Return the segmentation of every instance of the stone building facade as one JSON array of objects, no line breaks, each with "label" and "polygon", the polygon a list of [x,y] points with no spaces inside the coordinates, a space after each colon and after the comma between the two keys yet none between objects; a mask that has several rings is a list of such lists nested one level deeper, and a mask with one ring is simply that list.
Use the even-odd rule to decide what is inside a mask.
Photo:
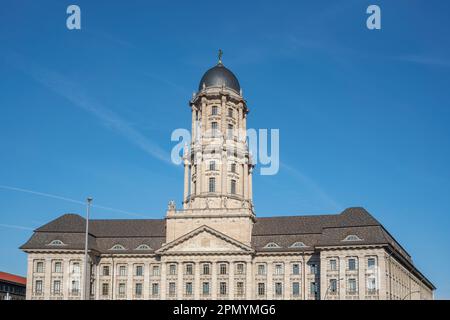
[{"label": "stone building facade", "polygon": [[289,299],[306,300],[329,299],[432,299],[435,287],[414,265],[410,256],[379,222],[363,208],[349,208],[338,214],[310,216],[281,216],[266,218],[257,218],[254,211],[252,192],[252,172],[254,167],[245,136],[248,111],[237,77],[220,62],[206,72],[189,104],[192,117],[192,142],[184,151],[184,191],[182,208],[177,209],[174,202],[170,202],[165,219],[143,220],[89,220],[89,258],[86,279],[84,273],[85,219],[77,214],[66,214],[37,229],[31,237],[21,248],[28,254],[27,299],[81,299],[85,297],[92,299]]}]

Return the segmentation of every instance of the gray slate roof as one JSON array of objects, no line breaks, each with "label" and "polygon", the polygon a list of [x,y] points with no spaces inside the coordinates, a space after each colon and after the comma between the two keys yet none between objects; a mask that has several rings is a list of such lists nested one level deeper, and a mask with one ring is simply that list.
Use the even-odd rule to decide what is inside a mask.
[{"label": "gray slate roof", "polygon": [[[341,214],[329,215],[293,216],[261,217],[257,219],[252,232],[252,246],[257,252],[298,251],[310,251],[322,247],[366,245],[381,245],[390,247],[397,256],[421,275],[419,271],[414,267],[410,256],[379,222],[362,207],[347,208]],[[90,220],[89,229],[89,248],[100,253],[152,253],[161,247],[165,242],[165,219],[129,219],[127,220]],[[83,250],[84,246],[85,219],[77,214],[64,214],[56,219],[36,229],[33,235],[20,249],[27,250],[36,249],[40,250],[49,248]],[[61,247],[55,247],[49,246],[50,241],[60,239],[65,245]],[[362,241],[342,241],[347,235],[357,235]],[[116,244],[121,244],[126,250],[115,251],[110,249]],[[278,244],[281,248],[264,248],[270,241]],[[294,248],[290,246],[296,242],[303,242],[306,247]],[[136,250],[137,246],[147,244],[152,249],[146,250]]]}]

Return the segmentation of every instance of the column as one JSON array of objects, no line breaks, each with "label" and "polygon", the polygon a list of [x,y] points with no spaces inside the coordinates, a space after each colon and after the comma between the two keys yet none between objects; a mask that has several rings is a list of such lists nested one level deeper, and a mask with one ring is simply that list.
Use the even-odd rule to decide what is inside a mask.
[{"label": "column", "polygon": [[190,166],[188,161],[185,157],[184,162],[184,188],[183,205],[185,209],[187,201],[187,200],[189,193],[189,168]]},{"label": "column", "polygon": [[[237,127],[239,134],[243,129],[243,111],[242,104],[239,104],[238,109],[238,129]],[[243,139],[244,138],[240,136],[240,138],[241,138]],[[241,141],[241,139],[238,140]]]},{"label": "column", "polygon": [[192,106],[192,122],[191,137],[191,141],[194,143],[196,140],[196,107],[194,106]]},{"label": "column", "polygon": [[183,283],[183,264],[180,262],[178,262],[177,265],[177,299],[183,299],[183,294],[184,290]]},{"label": "column", "polygon": [[234,261],[230,261],[229,266],[229,279],[228,283],[229,289],[229,297],[230,299],[234,299],[234,293],[235,281],[234,277],[235,263]]},{"label": "column", "polygon": [[248,198],[251,202],[252,200],[252,173],[253,169],[250,165],[249,171],[248,184]]},{"label": "column", "polygon": [[51,286],[51,258],[46,258],[45,260],[44,269],[44,273],[45,277],[43,283],[43,287],[44,299],[47,300],[48,300],[50,296]]},{"label": "column", "polygon": [[226,137],[226,129],[227,131],[226,119],[227,115],[226,96],[222,96],[221,109],[221,133],[224,138]]},{"label": "column", "polygon": [[200,298],[200,289],[201,291],[200,284],[200,264],[197,260],[194,265],[194,298],[195,300],[199,300]]},{"label": "column", "polygon": [[197,165],[196,182],[197,185],[196,190],[196,194],[199,195],[203,192],[202,180],[203,174],[203,163],[202,154],[201,152],[197,152],[196,167]]},{"label": "column", "polygon": [[160,267],[160,274],[161,276],[160,281],[160,298],[161,300],[165,300],[167,299],[166,296],[167,287],[168,285],[166,275],[167,267],[165,262],[161,262]]},{"label": "column", "polygon": [[254,288],[255,285],[256,287],[256,281],[251,281],[254,280],[253,269],[253,264],[251,261],[247,261],[245,270],[246,276],[246,280],[244,290],[245,288],[246,299],[249,300],[255,299],[255,296],[253,292]]},{"label": "column", "polygon": [[134,267],[132,263],[128,263],[127,268],[127,275],[126,294],[126,299],[128,300],[132,300],[134,296],[134,285],[133,281]]},{"label": "column", "polygon": [[205,136],[206,131],[207,127],[207,111],[206,102],[204,101],[203,102],[202,100],[201,122],[202,120],[201,135],[202,137]]},{"label": "column", "polygon": [[243,177],[242,175],[243,183],[243,195],[244,199],[248,199],[248,166],[247,159],[244,158],[243,171]]},{"label": "column", "polygon": [[221,183],[222,181],[221,190],[221,194],[223,195],[227,195],[227,170],[227,157],[226,152],[228,151],[222,151],[222,171],[221,178],[222,176]]},{"label": "column", "polygon": [[144,300],[148,300],[150,297],[150,275],[151,271],[150,268],[150,264],[149,262],[145,262],[144,265],[144,275],[143,292],[143,296]]},{"label": "column", "polygon": [[28,254],[27,263],[27,268],[26,287],[26,300],[30,300],[31,298],[34,287],[34,283],[33,285],[34,280],[33,273],[34,271],[33,256],[32,254]]},{"label": "column", "polygon": [[210,292],[212,301],[213,300],[217,300],[217,296],[219,288],[218,277],[217,278],[218,273],[217,270],[218,266],[217,261],[213,261],[215,260],[211,261],[211,277],[210,288],[211,292]]}]

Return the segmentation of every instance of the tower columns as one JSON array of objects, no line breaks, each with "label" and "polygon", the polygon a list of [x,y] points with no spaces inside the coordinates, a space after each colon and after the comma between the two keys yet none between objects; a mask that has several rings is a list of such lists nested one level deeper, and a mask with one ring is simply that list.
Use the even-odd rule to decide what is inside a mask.
[{"label": "tower columns", "polygon": [[248,183],[249,179],[248,174],[248,164],[245,158],[244,160],[243,169],[243,173],[242,177],[243,181],[243,197],[246,201],[248,198]]},{"label": "tower columns", "polygon": [[221,191],[222,195],[226,195],[227,193],[227,157],[226,152],[228,151],[222,151],[222,160],[221,158],[222,170],[221,176],[222,178]]},{"label": "tower columns", "polygon": [[185,208],[186,206],[189,194],[189,168],[190,166],[188,161],[185,157],[184,162],[184,189],[183,204]]}]

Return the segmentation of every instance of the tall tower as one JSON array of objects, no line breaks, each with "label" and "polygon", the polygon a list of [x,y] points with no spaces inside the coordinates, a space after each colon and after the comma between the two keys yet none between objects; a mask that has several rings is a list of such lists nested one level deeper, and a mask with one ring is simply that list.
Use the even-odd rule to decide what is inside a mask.
[{"label": "tall tower", "polygon": [[201,79],[198,89],[189,103],[192,116],[192,140],[189,150],[184,155],[184,186],[183,209],[178,211],[172,206],[168,209],[167,218],[167,241],[170,241],[202,225],[206,225],[242,242],[249,244],[251,240],[251,231],[255,218],[252,199],[252,174],[253,166],[246,139],[246,125],[247,115],[249,111],[237,78],[231,71],[224,66],[221,60],[221,51],[219,51],[219,60],[217,65],[207,71]]}]

